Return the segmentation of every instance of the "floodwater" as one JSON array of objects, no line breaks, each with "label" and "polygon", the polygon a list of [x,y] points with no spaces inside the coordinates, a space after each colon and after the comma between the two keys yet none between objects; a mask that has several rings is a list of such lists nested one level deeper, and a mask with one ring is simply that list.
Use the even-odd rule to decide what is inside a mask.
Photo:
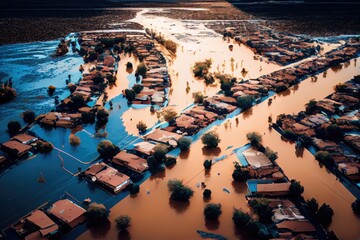
[{"label": "floodwater", "polygon": [[[200,239],[195,230],[200,230],[222,234],[229,239],[246,238],[233,227],[232,218],[233,207],[249,211],[245,197],[247,189],[245,184],[236,183],[232,181],[233,162],[237,160],[235,155],[231,155],[232,150],[247,143],[246,133],[250,131],[257,131],[263,134],[263,144],[278,152],[279,157],[277,161],[289,179],[296,179],[301,182],[305,189],[303,196],[307,199],[313,197],[321,204],[325,202],[331,206],[335,212],[332,223],[329,229],[334,231],[340,239],[356,239],[360,237],[360,219],[353,215],[350,204],[356,199],[325,167],[320,167],[318,163],[306,149],[301,156],[296,154],[294,144],[282,140],[277,132],[268,128],[268,115],[274,118],[281,113],[293,114],[305,109],[306,103],[311,99],[321,99],[332,93],[335,84],[349,80],[360,73],[356,60],[352,60],[349,64],[344,64],[341,70],[328,69],[326,77],[320,73],[316,82],[307,79],[298,85],[285,92],[273,97],[272,105],[268,105],[266,101],[239,115],[225,121],[221,125],[212,127],[220,134],[222,140],[218,148],[213,150],[204,149],[201,141],[196,141],[188,152],[182,153],[178,158],[175,166],[153,176],[142,184],[140,192],[136,197],[128,197],[114,206],[111,210],[110,216],[111,226],[108,232],[103,232],[101,237],[95,235],[95,231],[87,231],[79,239],[124,239],[129,236],[134,239]],[[232,53],[219,37],[209,37],[209,31],[203,36],[198,35],[194,36],[190,33],[183,36],[175,32],[187,32],[194,28],[200,28],[201,24],[191,25],[191,29],[181,29],[186,25],[178,20],[174,26],[169,19],[156,18],[146,22],[138,15],[139,21],[147,27],[153,26],[166,36],[179,43],[177,57],[173,58],[169,68],[173,83],[173,90],[170,96],[170,106],[180,109],[192,103],[191,97],[187,96],[185,90],[188,82],[192,89],[204,91],[209,95],[213,94],[220,88],[214,89],[207,88],[191,77],[191,65],[196,61],[211,57],[214,61],[213,72],[219,64],[221,73],[223,64]],[[166,186],[168,179],[180,179],[194,190],[194,195],[188,203],[180,203],[169,200],[170,194]],[[207,202],[202,199],[203,190],[200,186],[201,181],[205,183],[212,192],[212,199],[208,202],[221,203],[223,212],[218,222],[205,221],[203,215],[203,208]],[[120,214],[128,214],[132,219],[132,224],[129,229],[129,235],[118,234],[113,220]],[[262,62],[254,61],[247,67],[252,77],[276,70],[276,65],[270,66]],[[203,170],[203,160],[226,156],[227,158],[216,163],[208,173]],[[234,55],[235,62],[239,63],[239,59],[251,55],[246,55],[246,48],[234,45],[234,49],[238,48],[238,53]],[[259,68],[259,64],[264,64],[262,73],[255,71]],[[224,69],[225,73],[232,74],[231,69]],[[234,70],[234,76],[238,76]]]},{"label": "floodwater", "polygon": [[[103,203],[111,210],[110,217],[111,225],[109,229],[103,232],[87,231],[79,239],[123,239],[124,235],[118,235],[113,221],[119,214],[128,214],[133,221],[128,234],[134,239],[200,239],[195,230],[201,230],[223,234],[229,239],[244,238],[241,233],[235,230],[231,219],[233,207],[250,211],[245,200],[247,189],[245,184],[236,183],[232,181],[233,162],[237,160],[235,155],[231,155],[232,150],[246,144],[246,133],[250,131],[258,131],[263,134],[263,143],[279,153],[278,162],[288,177],[299,180],[305,188],[304,198],[316,197],[321,205],[324,202],[331,205],[335,213],[331,227],[341,239],[357,239],[360,235],[360,219],[353,215],[350,205],[355,199],[347,189],[330,173],[321,167],[311,154],[305,150],[301,157],[296,156],[293,144],[282,141],[278,132],[269,130],[267,120],[270,115],[275,119],[280,113],[296,113],[304,109],[304,104],[313,98],[320,99],[331,93],[335,84],[349,80],[355,75],[360,74],[359,66],[353,60],[348,64],[344,64],[343,69],[329,70],[325,79],[321,73],[315,83],[308,79],[286,92],[274,97],[271,106],[264,102],[241,114],[225,121],[220,125],[212,127],[219,133],[222,140],[218,148],[213,150],[204,149],[200,141],[196,141],[188,152],[182,153],[177,160],[177,164],[163,172],[151,177],[141,185],[140,193],[133,197],[126,197],[125,193],[113,196],[99,188],[73,177],[69,172],[75,173],[79,167],[85,170],[97,156],[96,145],[103,139],[93,137],[95,125],[85,125],[83,130],[76,133],[80,138],[82,143],[77,147],[69,145],[70,130],[61,128],[48,130],[35,126],[32,130],[55,145],[56,149],[49,154],[40,154],[0,175],[0,203],[2,207],[0,223],[1,228],[6,226],[46,201],[55,201],[66,192],[80,200],[89,197],[94,201]],[[221,86],[206,86],[202,81],[193,78],[191,68],[195,62],[209,58],[213,59],[212,72],[227,73],[240,78],[254,78],[281,68],[280,66],[262,61],[254,60],[254,55],[248,48],[229,42],[224,42],[220,36],[199,22],[183,21],[144,15],[145,10],[134,19],[148,28],[153,28],[179,44],[176,57],[167,55],[172,84],[169,96],[169,106],[179,112],[193,102],[192,92],[201,91],[210,96],[217,92]],[[60,82],[56,86],[61,98],[69,93],[65,88],[65,80],[70,71],[72,76],[77,76],[79,66],[82,62],[82,58],[71,54],[54,60],[48,66],[49,58],[41,65],[41,61],[49,56],[36,58],[34,54],[27,56],[27,62],[23,63],[22,48],[33,46],[34,51],[44,46],[49,51],[56,48],[57,41],[52,42],[11,45],[0,47],[7,55],[0,58],[0,71],[5,73],[15,54],[21,64],[20,69],[32,69],[32,76],[39,74],[40,83],[34,78],[26,85],[25,71],[9,72],[19,93],[23,92],[36,99],[37,93],[32,94],[27,91],[39,86],[45,99],[46,86]],[[150,128],[157,123],[156,114],[151,115],[149,108],[135,109],[128,106],[120,92],[134,83],[133,73],[126,72],[125,65],[129,60],[136,67],[137,59],[124,55],[119,63],[117,86],[108,89],[108,97],[112,100],[114,109],[110,111],[109,122],[106,129],[108,133],[107,138],[122,148],[138,140],[136,126],[137,121],[144,120]],[[1,123],[5,123],[7,119],[17,118],[21,111],[41,105],[37,113],[47,112],[51,107],[51,98],[46,97],[48,104],[42,99],[30,102],[16,100],[1,108]],[[170,195],[166,185],[167,181],[174,178],[181,179],[192,188],[195,192],[189,203],[179,203],[168,200]],[[218,222],[204,221],[203,208],[206,203],[202,198],[203,189],[198,186],[203,181],[212,191],[212,199],[208,202],[221,203],[223,212]],[[203,170],[203,161],[223,156],[228,157],[216,163],[208,173]],[[42,185],[36,181],[42,172],[47,182]],[[243,66],[248,71],[248,75],[242,77],[241,72]],[[9,109],[17,104],[22,105],[13,112]],[[64,166],[68,172],[61,168],[61,159],[59,155],[64,159]],[[3,131],[1,136],[6,141],[8,137]],[[18,68],[18,62],[14,62],[13,71]],[[234,45],[233,51],[228,50],[230,43]],[[39,66],[44,66],[43,72],[38,70]],[[2,72],[1,79],[8,78]],[[64,71],[64,64],[70,68]],[[73,82],[77,81],[77,77],[72,77]]]},{"label": "floodwater", "polygon": [[[108,233],[102,236],[101,239],[115,239],[118,233],[113,223],[114,219],[120,214],[128,214],[133,220],[131,227],[129,228],[130,236],[135,239],[145,239],[150,237],[155,239],[198,239],[199,237],[195,231],[200,230],[208,231],[225,235],[228,239],[243,238],[239,232],[235,230],[231,219],[233,207],[249,211],[245,198],[247,189],[245,184],[234,183],[231,176],[233,169],[233,162],[237,160],[235,155],[231,155],[232,149],[247,144],[246,133],[250,131],[257,131],[263,134],[263,144],[278,152],[279,157],[277,161],[289,179],[298,179],[305,188],[304,199],[315,197],[321,205],[324,201],[333,208],[335,212],[330,230],[334,230],[340,239],[357,239],[360,235],[360,219],[353,215],[350,204],[356,199],[325,167],[321,167],[311,154],[306,149],[301,157],[296,156],[294,144],[282,141],[280,136],[276,131],[268,129],[267,116],[273,115],[273,118],[282,113],[296,113],[304,109],[304,104],[311,99],[322,99],[331,93],[335,84],[346,81],[360,73],[359,68],[352,59],[349,66],[337,72],[328,69],[326,79],[320,74],[316,83],[307,78],[298,86],[291,88],[287,94],[276,95],[270,107],[266,101],[214,128],[219,133],[222,140],[218,149],[210,151],[202,148],[201,140],[196,142],[191,146],[190,151],[180,155],[174,167],[152,177],[141,185],[141,191],[136,197],[126,198],[111,209],[110,218],[112,225]],[[219,219],[219,223],[205,222],[202,211],[206,202],[202,198],[203,189],[196,186],[203,181],[212,191],[212,198],[209,202],[222,203],[223,212]],[[170,195],[166,185],[167,181],[174,178],[181,179],[195,191],[189,203],[177,203],[169,200]],[[203,160],[228,155],[226,159],[216,163],[207,174],[203,169]],[[85,239],[94,238],[91,232],[86,232],[79,239]],[[228,189],[230,193],[225,192],[224,188]],[[236,117],[240,122],[236,125]],[[316,88],[316,95],[313,93]]]}]

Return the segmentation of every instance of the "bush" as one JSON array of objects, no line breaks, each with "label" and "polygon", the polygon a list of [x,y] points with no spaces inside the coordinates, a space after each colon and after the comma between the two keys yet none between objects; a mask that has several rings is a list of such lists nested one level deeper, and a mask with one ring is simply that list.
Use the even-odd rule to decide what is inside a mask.
[{"label": "bush", "polygon": [[167,146],[166,146],[162,144],[158,144],[153,148],[154,154],[153,152],[153,157],[158,161],[163,161],[165,157],[165,156],[168,152],[168,150]]},{"label": "bush", "polygon": [[142,76],[144,79],[145,77],[147,72],[147,68],[145,64],[143,62],[141,63],[137,66],[137,70],[136,72]]},{"label": "bush", "polygon": [[36,117],[35,113],[34,112],[30,110],[27,110],[23,112],[22,117],[24,121],[24,122],[29,124],[33,122],[34,122],[34,121]]},{"label": "bush", "polygon": [[51,96],[54,94],[56,87],[52,85],[51,84],[48,88],[48,94]]},{"label": "bush", "polygon": [[317,200],[315,198],[311,198],[306,201],[306,206],[307,210],[312,217],[314,217],[316,214],[319,208],[319,206]]},{"label": "bush", "polygon": [[10,121],[7,125],[7,129],[11,136],[12,136],[18,133],[21,128],[21,124],[17,121]]},{"label": "bush", "polygon": [[116,226],[119,231],[123,231],[127,229],[130,225],[131,222],[131,218],[127,215],[120,215],[122,216],[118,216],[115,220]]},{"label": "bush", "polygon": [[250,178],[250,174],[249,170],[246,167],[240,166],[241,165],[237,162],[235,162],[234,165],[235,168],[232,174],[232,177],[234,181],[240,182],[244,182]]},{"label": "bush", "polygon": [[108,216],[108,211],[104,205],[103,204],[99,204],[95,202],[90,204],[86,212],[86,216],[90,224],[97,224],[106,221]]},{"label": "bush", "polygon": [[265,150],[264,154],[272,161],[275,161],[277,158],[278,157],[277,152],[275,152],[268,147],[266,147]]},{"label": "bush", "polygon": [[192,142],[192,140],[190,138],[186,137],[182,137],[177,141],[178,147],[179,147],[181,151],[185,151],[189,149]]},{"label": "bush", "polygon": [[0,87],[0,103],[4,103],[9,102],[15,98],[16,96],[16,92],[13,88],[6,86],[2,86],[4,87]]},{"label": "bush", "polygon": [[126,99],[130,102],[135,100],[136,95],[135,91],[130,89],[126,89],[125,91],[125,95]]},{"label": "bush", "polygon": [[234,209],[232,219],[236,227],[240,229],[246,229],[246,228],[248,224],[251,220],[251,216],[249,214],[245,213],[240,209]]},{"label": "bush", "polygon": [[105,126],[107,124],[109,115],[108,111],[105,109],[99,109],[96,115],[97,122],[96,125],[98,128]]},{"label": "bush", "polygon": [[211,169],[212,164],[212,160],[205,160],[203,164],[204,168],[208,170]]},{"label": "bush", "polygon": [[203,197],[206,198],[210,198],[211,196],[212,191],[209,189],[205,189],[203,193]]},{"label": "bush", "polygon": [[116,154],[120,152],[120,151],[119,147],[115,146],[111,141],[107,140],[103,140],[98,144],[97,149],[98,153],[100,154],[102,158],[106,159],[110,159],[116,155]]},{"label": "bush", "polygon": [[53,145],[51,143],[47,142],[38,141],[37,144],[37,150],[41,153],[46,153],[50,152],[53,148]]},{"label": "bush", "polygon": [[167,109],[165,110],[164,110],[162,114],[165,120],[165,121],[169,122],[173,120],[177,115],[177,112],[175,110],[171,109]]},{"label": "bush", "polygon": [[326,129],[327,137],[332,140],[337,141],[341,140],[343,138],[344,134],[343,130],[338,126],[335,124],[330,124]]},{"label": "bush", "polygon": [[79,137],[75,135],[71,135],[69,140],[71,145],[76,146],[80,145],[81,141]]},{"label": "bush", "polygon": [[254,209],[254,211],[259,217],[259,221],[263,223],[271,223],[272,221],[273,212],[272,209],[266,201],[261,201],[261,199],[253,199],[255,200],[251,200],[248,202],[250,206]]},{"label": "bush", "polygon": [[237,99],[238,107],[244,110],[251,108],[253,103],[255,99],[255,97],[247,95],[243,96],[239,96]]},{"label": "bush", "polygon": [[142,121],[139,121],[136,126],[138,130],[140,133],[144,133],[147,129],[147,125]]},{"label": "bush", "polygon": [[165,166],[169,167],[170,166],[174,164],[176,164],[176,161],[177,163],[176,157],[168,156],[170,157],[166,157],[165,162]]},{"label": "bush", "polygon": [[299,138],[298,137],[294,132],[289,130],[285,130],[283,134],[284,137],[290,140],[295,141]]},{"label": "bush", "polygon": [[204,98],[204,94],[203,96],[202,92],[198,91],[200,92],[197,92],[193,93],[194,103],[201,103],[199,104],[203,103]]},{"label": "bush", "polygon": [[138,94],[143,90],[144,86],[140,84],[134,84],[133,88],[131,89],[136,93],[134,94]]},{"label": "bush", "polygon": [[206,86],[207,85],[213,84],[215,81],[215,80],[212,74],[207,74],[203,76]]},{"label": "bush", "polygon": [[358,200],[356,200],[351,204],[353,212],[355,213],[353,214],[360,215],[360,200],[356,199]]},{"label": "bush", "polygon": [[320,223],[321,224],[327,226],[332,222],[332,217],[334,213],[332,208],[328,205],[324,203],[319,209],[317,213],[317,218]]},{"label": "bush", "polygon": [[326,151],[317,151],[315,155],[315,159],[316,159],[322,163],[329,163],[333,161],[332,157],[330,153]]},{"label": "bush", "polygon": [[205,61],[201,62],[195,62],[195,64],[193,68],[193,72],[195,77],[202,77],[208,73],[208,69],[210,68],[212,63],[211,59],[206,59]]},{"label": "bush", "polygon": [[300,184],[301,183],[297,181],[293,179],[292,178],[291,183],[289,188],[290,194],[291,197],[296,198],[300,197],[303,192],[304,192],[304,187]]},{"label": "bush", "polygon": [[257,147],[262,141],[262,136],[257,132],[248,132],[246,136],[249,141],[250,141],[251,145]]},{"label": "bush", "polygon": [[221,140],[216,132],[212,131],[211,132],[205,133],[201,138],[202,143],[207,147],[212,148],[213,148],[217,147]]},{"label": "bush", "polygon": [[171,192],[172,192],[170,198],[174,200],[181,201],[188,201],[193,194],[193,190],[192,189],[188,187],[183,185],[182,181],[175,179],[168,181],[168,187]]},{"label": "bush", "polygon": [[314,112],[316,109],[316,105],[317,101],[313,99],[311,99],[306,105],[306,113],[310,114]]},{"label": "bush", "polygon": [[288,89],[288,87],[284,84],[277,86],[275,90],[276,93],[279,93],[284,91]]},{"label": "bush", "polygon": [[174,53],[175,55],[177,48],[177,44],[171,40],[165,40],[164,45],[165,48],[170,51]]},{"label": "bush", "polygon": [[206,219],[218,219],[222,212],[221,208],[221,204],[209,203],[211,204],[207,204],[204,208],[204,212],[203,212]]}]

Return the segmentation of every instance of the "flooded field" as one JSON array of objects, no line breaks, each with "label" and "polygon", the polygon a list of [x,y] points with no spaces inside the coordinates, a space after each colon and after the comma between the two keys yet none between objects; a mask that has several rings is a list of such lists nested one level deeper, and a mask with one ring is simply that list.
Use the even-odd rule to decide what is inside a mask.
[{"label": "flooded field", "polygon": [[[316,80],[310,77],[283,92],[271,95],[272,103],[264,101],[241,113],[237,109],[225,119],[218,120],[197,134],[190,150],[180,153],[176,164],[159,173],[151,175],[147,172],[141,181],[140,193],[129,196],[128,191],[115,195],[75,176],[99,160],[96,147],[104,138],[124,149],[142,140],[136,125],[141,120],[150,128],[160,123],[157,114],[150,112],[150,105],[129,105],[121,91],[136,84],[134,69],[125,69],[129,61],[135,68],[140,62],[136,56],[124,54],[118,63],[116,84],[106,88],[108,98],[104,107],[109,109],[109,120],[105,128],[106,138],[95,137],[95,124],[83,124],[75,134],[82,141],[79,146],[72,146],[69,141],[71,130],[62,128],[46,129],[36,125],[29,129],[54,145],[53,151],[47,154],[38,154],[0,174],[0,205],[4,207],[1,213],[0,230],[47,201],[54,202],[66,193],[81,203],[86,198],[91,198],[93,202],[103,203],[110,210],[109,223],[104,229],[92,228],[85,230],[84,224],[67,238],[92,239],[183,239],[202,239],[196,230],[220,234],[229,239],[249,239],[248,235],[235,228],[232,219],[233,208],[240,208],[253,215],[245,197],[248,192],[246,184],[232,181],[233,162],[239,161],[233,151],[247,144],[246,133],[256,131],[262,135],[264,146],[268,146],[278,154],[277,162],[289,179],[297,179],[305,188],[303,195],[305,199],[316,198],[320,204],[328,203],[334,210],[333,222],[329,227],[341,239],[358,239],[360,235],[360,219],[353,214],[350,204],[356,199],[337,178],[324,167],[319,165],[312,154],[306,150],[300,155],[295,149],[295,143],[282,140],[280,134],[269,127],[268,117],[276,118],[280,113],[293,114],[303,111],[310,99],[320,100],[333,92],[334,85],[345,82],[360,74],[359,57],[337,67],[318,74]],[[210,72],[216,74],[227,74],[238,79],[255,79],[285,67],[257,57],[251,49],[232,40],[224,40],[220,34],[206,27],[206,22],[191,20],[180,20],[156,15],[156,13],[167,13],[166,9],[146,8],[137,13],[130,21],[156,31],[177,44],[176,54],[171,54],[161,44],[156,44],[156,49],[160,50],[165,57],[171,81],[168,98],[165,108],[173,108],[178,114],[194,103],[193,93],[201,92],[210,98],[220,91],[220,82],[209,85],[193,76],[192,69],[196,62],[212,59]],[[65,98],[70,94],[65,81],[69,74],[73,83],[81,77],[78,66],[84,62],[78,54],[72,53],[56,58],[51,57],[57,45],[56,41],[0,46],[0,78],[2,82],[12,77],[18,96],[14,101],[0,106],[0,141],[4,142],[10,139],[5,127],[8,121],[16,119],[22,122],[20,115],[25,109],[32,109],[38,114],[46,113],[55,107],[54,97]],[[167,181],[174,178],[179,179],[194,190],[194,195],[189,202],[178,202],[170,199]],[[218,147],[210,150],[204,147],[199,139],[204,131],[215,130],[222,140]],[[222,203],[222,212],[218,221],[204,220],[203,209],[207,203]],[[115,218],[125,213],[132,218],[132,223],[127,232],[118,232],[114,222]],[[209,159],[218,159],[209,172],[204,170],[203,162]],[[212,198],[204,201],[202,182],[212,191]],[[330,51],[341,45],[337,44],[326,44],[320,54]],[[48,85],[56,86],[55,93],[51,98],[47,92]],[[183,11],[207,11],[201,8],[188,9]],[[45,183],[38,183],[39,176],[44,176]],[[112,24],[121,24],[115,18]],[[102,97],[93,100],[102,103]],[[110,111],[110,99],[113,107]]]}]

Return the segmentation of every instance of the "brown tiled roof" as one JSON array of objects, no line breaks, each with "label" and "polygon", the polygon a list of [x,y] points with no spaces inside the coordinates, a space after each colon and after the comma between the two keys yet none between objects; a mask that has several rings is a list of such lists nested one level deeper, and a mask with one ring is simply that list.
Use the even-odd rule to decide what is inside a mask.
[{"label": "brown tiled roof", "polygon": [[282,222],[277,224],[276,223],[277,228],[282,229],[287,229],[291,231],[299,233],[302,232],[313,232],[315,231],[315,227],[310,223],[307,221],[298,221],[286,220]]},{"label": "brown tiled roof", "polygon": [[14,136],[12,139],[16,140],[22,143],[25,142],[26,142],[37,139],[37,138],[28,134],[21,134]]},{"label": "brown tiled roof", "polygon": [[130,169],[140,173],[148,169],[147,161],[145,159],[141,158],[136,155],[128,153],[124,151],[120,151],[112,160],[112,162],[121,166],[124,166],[130,168]]},{"label": "brown tiled roof", "polygon": [[290,183],[288,182],[284,183],[277,183],[261,184],[257,184],[257,191],[258,193],[275,192],[285,192],[289,191]]},{"label": "brown tiled roof", "polygon": [[6,147],[7,148],[14,150],[17,150],[20,154],[28,151],[32,148],[31,146],[23,144],[17,141],[10,140],[10,141],[3,143],[2,145]]},{"label": "brown tiled roof", "polygon": [[115,188],[122,184],[130,179],[130,177],[124,174],[119,172],[115,169],[109,166],[107,166],[107,168],[101,171],[95,175],[97,179],[105,184],[109,185],[110,187]]},{"label": "brown tiled roof", "polygon": [[[28,217],[26,219],[31,222],[37,226],[41,229],[45,229],[53,226],[54,224],[56,227],[57,228],[52,231],[54,231],[58,228],[56,224],[42,211],[40,210],[36,210]],[[48,233],[50,233],[49,231]],[[44,235],[46,235],[45,233]]]},{"label": "brown tiled roof", "polygon": [[168,143],[169,140],[178,140],[183,136],[176,133],[165,131],[161,129],[156,129],[156,130],[146,136],[145,138],[149,140],[152,140],[163,143]]},{"label": "brown tiled roof", "polygon": [[71,201],[67,199],[63,199],[65,200],[60,200],[54,203],[50,209],[49,212],[55,216],[56,217],[68,224],[71,225],[71,221],[72,222],[82,216],[83,216],[86,211],[82,208]]}]

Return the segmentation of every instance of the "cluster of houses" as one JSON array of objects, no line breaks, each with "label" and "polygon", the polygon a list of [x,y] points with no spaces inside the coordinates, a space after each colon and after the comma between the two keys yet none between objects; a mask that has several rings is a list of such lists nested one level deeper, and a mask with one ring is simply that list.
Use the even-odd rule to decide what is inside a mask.
[{"label": "cluster of houses", "polygon": [[132,182],[137,180],[149,167],[146,159],[154,154],[154,149],[158,144],[166,145],[170,149],[177,148],[177,142],[182,136],[182,135],[160,129],[156,129],[144,137],[144,141],[134,144],[134,148],[130,150],[122,150],[111,159],[108,164],[101,162],[93,165],[83,172],[85,177],[92,182],[98,185],[104,189],[114,194],[116,194],[127,188]]},{"label": "cluster of houses", "polygon": [[312,39],[302,36],[286,33],[277,32],[272,29],[253,22],[220,22],[218,23],[209,23],[206,25],[226,37],[235,38],[233,39],[238,43],[244,44],[253,50],[256,54],[282,65],[286,65],[300,60],[316,54],[320,50],[320,46]]},{"label": "cluster of houses", "polygon": [[[360,116],[359,109],[360,98],[359,87],[359,75],[354,79],[344,84],[340,84],[335,87],[336,92],[324,99],[318,101],[314,101],[308,104],[306,112],[302,112],[297,115],[282,115],[278,116],[277,124],[285,133],[295,135],[305,146],[312,145],[319,151],[326,155],[326,159],[319,159],[332,169],[334,163],[340,173],[356,183],[360,183],[360,168],[359,157],[360,147],[359,120]],[[318,158],[324,158],[319,155]]]},{"label": "cluster of houses", "polygon": [[[295,203],[289,199],[291,183],[289,181],[275,161],[271,161],[263,152],[255,148],[252,147],[243,151],[239,154],[237,154],[243,166],[243,171],[249,171],[249,179],[246,183],[248,187],[248,193],[246,197],[251,207],[255,207],[251,202],[253,201],[258,202],[271,209],[272,215],[271,222],[267,223],[277,231],[280,239],[292,239],[301,236],[306,236],[306,239],[313,239],[316,235],[316,229],[302,213],[298,208]],[[244,163],[238,155],[245,159]]]},{"label": "cluster of houses", "polygon": [[10,165],[13,163],[13,160],[23,159],[30,155],[30,153],[41,151],[42,150],[38,149],[40,145],[51,144],[37,137],[32,135],[28,132],[20,133],[14,136],[8,141],[0,144],[0,150],[5,154],[2,156],[0,156],[0,169]]},{"label": "cluster of houses", "polygon": [[153,41],[144,35],[137,35],[128,40],[129,44],[133,47],[133,51],[140,61],[144,63],[147,69],[145,76],[141,80],[141,84],[143,88],[140,92],[136,94],[135,99],[130,101],[134,104],[142,104],[164,106],[167,98],[167,94],[168,88],[171,84],[170,79],[167,68],[166,61],[164,57],[160,51],[155,48]]},{"label": "cluster of houses", "polygon": [[33,211],[29,214],[22,218],[17,222],[10,227],[18,234],[21,239],[30,240],[60,239],[64,234],[78,225],[85,221],[85,214],[86,210],[68,199],[63,199],[54,203],[47,209],[43,208],[37,209]]}]

